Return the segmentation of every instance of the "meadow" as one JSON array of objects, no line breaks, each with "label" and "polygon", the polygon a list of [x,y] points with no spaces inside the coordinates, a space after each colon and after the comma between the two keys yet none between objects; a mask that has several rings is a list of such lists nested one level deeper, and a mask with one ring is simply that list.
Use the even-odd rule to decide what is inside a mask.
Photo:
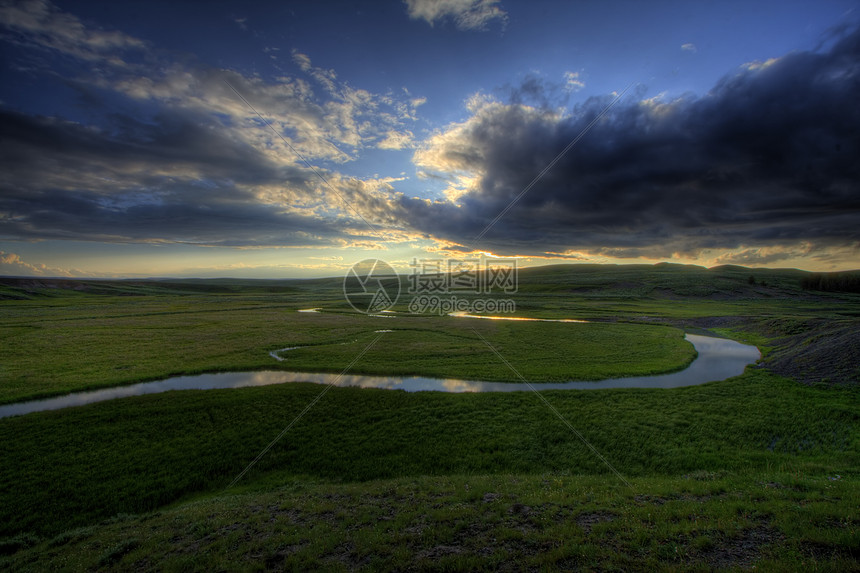
[{"label": "meadow", "polygon": [[[215,569],[450,570],[569,568],[699,570],[742,568],[839,571],[859,569],[860,365],[856,356],[860,299],[856,294],[803,291],[799,271],[657,267],[548,267],[521,272],[517,304],[521,315],[594,319],[590,324],[508,323],[427,316],[376,319],[351,313],[334,281],[219,281],[51,283],[0,281],[0,403],[202,371],[276,369],[341,371],[379,330],[391,330],[352,368],[356,372],[515,380],[476,334],[482,335],[529,380],[586,379],[677,370],[694,358],[682,332],[707,330],[756,344],[764,353],[763,362],[733,379],[671,390],[544,391],[547,402],[581,434],[577,437],[535,393],[451,395],[333,387],[234,487],[227,486],[322,390],[321,385],[299,384],[230,390],[170,392],[0,420],[0,569],[211,570]],[[303,345],[281,364],[268,356],[268,350]],[[323,307],[326,313],[297,313],[307,307]]]},{"label": "meadow", "polygon": [[[588,380],[671,371],[683,368],[694,358],[694,350],[678,328],[605,323],[579,324],[480,321],[436,316],[377,318],[355,313],[299,313],[291,303],[192,297],[187,300],[130,301],[128,297],[72,303],[66,300],[16,303],[16,313],[3,319],[4,360],[0,404],[183,374],[261,369],[339,372],[375,338],[377,330],[391,330],[350,369],[355,373],[421,375],[516,382],[518,378],[493,356],[476,331],[515,364],[522,375],[533,381]],[[300,346],[282,363],[268,355],[274,349]]]}]

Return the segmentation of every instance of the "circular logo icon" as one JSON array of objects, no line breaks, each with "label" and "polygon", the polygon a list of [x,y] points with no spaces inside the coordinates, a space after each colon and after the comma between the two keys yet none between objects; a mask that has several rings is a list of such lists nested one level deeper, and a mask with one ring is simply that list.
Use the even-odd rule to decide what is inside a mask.
[{"label": "circular logo icon", "polygon": [[390,308],[396,303],[400,293],[400,280],[395,270],[386,262],[380,259],[365,259],[353,265],[345,276],[343,284],[343,291],[346,299],[353,308],[359,312],[371,314],[384,311]]}]

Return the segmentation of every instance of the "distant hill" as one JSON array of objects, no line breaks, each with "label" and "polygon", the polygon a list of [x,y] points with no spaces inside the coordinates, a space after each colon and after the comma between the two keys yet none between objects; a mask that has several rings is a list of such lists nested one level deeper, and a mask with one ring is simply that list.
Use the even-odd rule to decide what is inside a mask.
[{"label": "distant hill", "polygon": [[613,295],[654,298],[696,297],[715,299],[774,297],[803,295],[803,284],[814,274],[802,270],[790,269],[751,268],[729,265],[707,268],[701,266],[662,263],[654,265],[575,264],[541,266],[519,269],[520,292],[570,292],[582,295],[606,296]]},{"label": "distant hill", "polygon": [[294,286],[295,280],[262,280],[225,278],[221,279],[141,279],[117,280],[20,277],[0,277],[0,299],[27,299],[37,297],[62,296],[75,293],[97,295],[124,296],[139,296],[165,294],[190,294],[269,293],[281,293],[299,290]]},{"label": "distant hill", "polygon": [[[628,265],[606,264],[562,264],[518,268],[518,294],[574,293],[580,295],[604,296],[615,295],[655,298],[696,297],[716,299],[797,296],[806,292],[860,292],[860,271],[821,274],[794,269],[752,268],[730,265],[707,268],[701,266],[660,263],[655,265],[637,264]],[[111,280],[26,277],[0,277],[0,299],[30,298],[42,296],[56,296],[63,291],[102,295],[125,296],[160,294],[230,294],[308,292],[335,294],[341,292],[343,276],[312,279],[247,279],[239,278],[187,279],[167,278]],[[403,290],[409,286],[408,272],[400,275]]]}]

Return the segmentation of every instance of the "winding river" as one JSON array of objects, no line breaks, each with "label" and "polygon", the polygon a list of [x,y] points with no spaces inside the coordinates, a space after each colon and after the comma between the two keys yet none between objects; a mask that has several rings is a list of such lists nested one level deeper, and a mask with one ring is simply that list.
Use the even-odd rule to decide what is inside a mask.
[{"label": "winding river", "polygon": [[[420,391],[465,392],[502,392],[538,390],[591,390],[621,388],[672,388],[696,385],[724,379],[742,374],[746,366],[757,361],[761,355],[755,346],[746,345],[727,339],[688,334],[684,337],[695,346],[698,356],[685,370],[667,374],[609,379],[590,382],[535,383],[531,384],[477,381],[408,376],[340,375],[336,374],[281,371],[267,371],[222,373],[174,377],[159,381],[148,382],[84,392],[78,392],[59,397],[0,405],[0,418],[40,411],[59,409],[132,396],[179,390],[199,390],[237,388],[299,382],[397,390],[412,392]],[[279,361],[285,359],[279,354],[295,347],[274,351],[270,354]]]}]

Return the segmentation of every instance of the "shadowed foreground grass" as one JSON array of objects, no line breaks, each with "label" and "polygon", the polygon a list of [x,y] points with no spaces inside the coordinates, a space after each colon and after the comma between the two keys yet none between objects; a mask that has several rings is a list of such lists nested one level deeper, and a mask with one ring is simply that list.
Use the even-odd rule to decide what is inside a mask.
[{"label": "shadowed foreground grass", "polygon": [[613,482],[612,478],[551,473],[540,475],[441,476],[379,480],[357,484],[338,484],[296,479],[258,492],[213,496],[143,516],[121,515],[95,526],[71,530],[44,541],[20,538],[19,543],[33,545],[0,563],[16,570],[93,569],[181,571],[338,570],[394,571],[398,570],[515,571],[535,569],[706,570],[755,567],[764,571],[856,571],[859,521],[854,510],[860,501],[856,482],[818,474],[772,472],[741,476],[731,473],[697,472],[680,477],[636,479],[634,490]]}]

